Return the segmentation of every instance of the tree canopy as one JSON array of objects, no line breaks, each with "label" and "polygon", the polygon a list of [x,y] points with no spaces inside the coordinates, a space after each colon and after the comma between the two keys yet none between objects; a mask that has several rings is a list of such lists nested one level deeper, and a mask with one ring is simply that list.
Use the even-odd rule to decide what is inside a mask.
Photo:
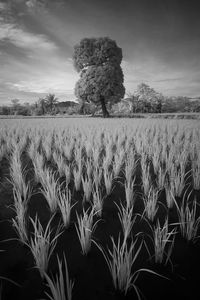
[{"label": "tree canopy", "polygon": [[86,38],[80,41],[80,43],[74,47],[74,52],[73,59],[75,68],[80,74],[80,78],[76,84],[75,89],[75,94],[81,103],[94,103],[97,105],[101,105],[104,117],[109,115],[106,106],[107,103],[114,103],[119,102],[124,95],[125,91],[123,84],[123,73],[120,64],[122,60],[122,49],[118,47],[115,41],[107,37],[103,38]]},{"label": "tree canopy", "polygon": [[152,88],[148,85],[144,83],[142,83],[138,85],[136,90],[130,98],[132,98],[133,104],[133,108],[134,112],[138,112],[136,111],[143,112],[161,112],[162,110],[163,99],[164,99],[163,95]]}]

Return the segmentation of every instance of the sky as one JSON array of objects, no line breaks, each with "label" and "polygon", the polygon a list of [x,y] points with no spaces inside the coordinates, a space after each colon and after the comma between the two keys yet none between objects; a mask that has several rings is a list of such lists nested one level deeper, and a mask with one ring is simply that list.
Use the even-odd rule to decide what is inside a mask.
[{"label": "sky", "polygon": [[124,83],[127,93],[133,93],[142,81],[167,96],[186,96],[193,97],[200,96],[200,0],[194,0],[0,0],[0,104],[9,104],[15,98],[20,99],[21,103],[27,102],[32,103],[49,93],[53,93],[62,101],[75,99],[74,92],[74,86],[80,75],[74,69],[72,60],[74,45],[80,42],[83,37],[102,37],[107,36],[116,41],[118,46],[122,48],[123,58],[121,66],[124,74]]}]

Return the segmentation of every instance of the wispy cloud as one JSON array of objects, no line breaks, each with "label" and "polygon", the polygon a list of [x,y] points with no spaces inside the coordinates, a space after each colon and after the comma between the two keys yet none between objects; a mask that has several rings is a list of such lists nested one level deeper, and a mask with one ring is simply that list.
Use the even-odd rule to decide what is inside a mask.
[{"label": "wispy cloud", "polygon": [[4,2],[0,2],[0,12],[2,12],[6,10],[7,8],[7,4]]},{"label": "wispy cloud", "polygon": [[22,0],[20,1],[24,1],[26,5],[29,9],[46,8],[48,8],[48,5],[51,4],[55,5],[60,7],[60,6],[64,5],[65,1],[66,0],[55,0],[57,1],[53,0]]},{"label": "wispy cloud", "polygon": [[16,24],[6,23],[0,22],[0,40],[5,43],[10,43],[16,46],[17,47],[29,50],[37,49],[37,51],[49,51],[56,50],[57,46],[44,35],[42,34],[35,34],[27,31],[15,25]]},{"label": "wispy cloud", "polygon": [[174,64],[173,67],[160,59],[149,55],[148,60],[143,56],[137,56],[137,59],[132,60],[128,61],[124,60],[122,62],[122,67],[124,74],[125,84],[127,92],[132,92],[136,89],[138,84],[142,82],[146,83],[165,95],[172,96],[177,96],[181,95],[190,96],[197,96],[199,93],[199,80],[196,79],[200,77],[200,71],[196,71],[191,67],[189,68],[187,64],[185,67],[180,68]]},{"label": "wispy cloud", "polygon": [[[7,63],[0,69],[0,89],[1,90],[7,91],[7,95],[6,99],[12,99],[13,97],[17,97],[20,99],[28,99],[28,95],[30,95],[30,101],[33,101],[47,93],[55,93],[59,98],[64,99],[68,96],[70,99],[74,99],[73,92],[75,83],[78,79],[78,75],[73,68],[73,65],[70,57],[65,59],[52,57],[52,59],[43,60],[38,62],[31,61],[28,65],[26,61],[18,61],[13,57],[9,57],[6,59]],[[0,100],[5,102],[3,95],[0,95]]]},{"label": "wispy cloud", "polygon": [[103,36],[109,36],[116,40],[117,44],[122,47],[124,59],[122,63],[126,90],[130,92],[134,91],[139,83],[144,82],[166,95],[185,95],[192,96],[199,95],[200,61],[200,43],[199,37],[200,19],[198,15],[199,5],[193,4],[188,1],[173,0],[166,4],[154,0],[150,5],[149,1],[131,0],[100,0],[72,0],[0,0],[0,92],[0,101],[4,101],[3,97],[7,92],[6,100],[15,97],[24,98],[30,95],[31,101],[42,93],[53,92],[57,94],[70,95],[79,76],[75,71],[71,59],[74,45],[84,37]]},{"label": "wispy cloud", "polygon": [[[74,79],[72,79],[70,75],[65,72],[55,72],[55,74],[50,74],[49,76],[44,74],[39,78],[30,78],[27,80],[21,80],[14,83],[7,83],[10,88],[10,89],[20,91],[26,92],[41,93],[55,93],[60,94],[67,93],[73,93]],[[71,87],[71,89],[68,88]]]}]

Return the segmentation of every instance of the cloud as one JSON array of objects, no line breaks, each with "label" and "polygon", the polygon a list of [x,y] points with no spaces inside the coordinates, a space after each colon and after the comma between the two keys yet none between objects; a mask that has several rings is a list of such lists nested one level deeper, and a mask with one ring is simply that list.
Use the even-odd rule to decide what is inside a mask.
[{"label": "cloud", "polygon": [[46,9],[47,11],[49,6],[60,7],[64,5],[64,0],[33,0],[26,0],[25,3],[26,7],[28,8],[29,12],[36,12],[42,8],[44,13]]},{"label": "cloud", "polygon": [[26,1],[26,6],[27,4],[28,8],[34,8],[38,3],[38,1],[36,0],[28,0],[30,1]]},{"label": "cloud", "polygon": [[4,2],[0,2],[0,12],[3,12],[8,9],[6,8],[8,7],[6,3]]},{"label": "cloud", "polygon": [[139,83],[144,82],[148,84],[157,90],[165,95],[174,96],[182,95],[191,96],[197,96],[199,93],[199,80],[200,74],[199,70],[196,71],[192,68],[187,66],[180,68],[174,64],[173,66],[162,60],[149,55],[148,59],[137,57],[138,58],[130,61],[126,60],[122,60],[122,67],[124,74],[124,83],[127,91],[132,92],[134,91]]},{"label": "cloud", "polygon": [[29,13],[39,13],[37,12],[42,13],[40,12],[46,13],[46,11],[48,4],[48,0],[27,0],[29,1],[25,1],[25,5]]},{"label": "cloud", "polygon": [[74,83],[76,80],[76,75],[74,76],[69,72],[58,70],[59,71],[55,71],[49,74],[45,72],[41,72],[37,74],[29,74],[27,79],[22,80],[18,80],[16,79],[11,82],[6,83],[9,88],[9,89],[22,92],[39,93],[48,93],[52,92],[58,94],[66,94],[73,93],[74,87]]},{"label": "cloud", "polygon": [[4,23],[0,21],[0,41],[2,41],[6,43],[10,43],[17,47],[29,50],[31,51],[32,50],[37,49],[37,51],[53,51],[57,49],[57,46],[53,42],[48,39],[48,37],[43,34],[35,34],[27,31],[22,28],[19,27],[14,24],[10,23]]}]

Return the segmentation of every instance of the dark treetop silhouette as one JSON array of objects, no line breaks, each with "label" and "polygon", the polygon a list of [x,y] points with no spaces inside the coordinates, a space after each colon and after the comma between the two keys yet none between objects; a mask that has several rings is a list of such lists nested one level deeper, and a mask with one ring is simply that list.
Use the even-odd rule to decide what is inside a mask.
[{"label": "dark treetop silhouette", "polygon": [[85,102],[94,103],[101,106],[104,118],[109,116],[106,105],[107,103],[111,104],[119,102],[124,95],[125,91],[123,84],[124,78],[122,70],[120,65],[122,60],[122,49],[118,47],[115,41],[107,37],[101,38],[85,38],[81,40],[79,44],[75,45],[73,59],[75,68],[80,74],[80,78],[76,84],[75,89],[75,95],[83,106]]}]

